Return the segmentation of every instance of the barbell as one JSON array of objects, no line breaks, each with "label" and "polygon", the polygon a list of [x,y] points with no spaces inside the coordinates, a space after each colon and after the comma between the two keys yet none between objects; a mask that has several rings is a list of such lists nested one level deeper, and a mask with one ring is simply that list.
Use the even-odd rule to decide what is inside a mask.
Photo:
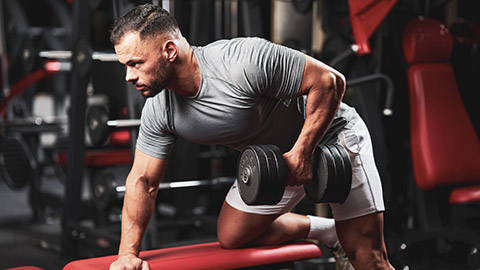
[{"label": "barbell", "polygon": [[87,109],[86,116],[86,128],[91,141],[94,146],[99,146],[104,145],[107,141],[109,137],[112,130],[116,128],[125,128],[138,127],[142,121],[139,119],[124,119],[110,120],[110,115],[108,109],[105,105],[92,105]]},{"label": "barbell", "polygon": [[[98,209],[102,210],[106,210],[114,206],[121,204],[125,195],[126,187],[124,183],[125,179],[123,178],[123,184],[119,182],[118,175],[111,169],[105,169],[98,172],[93,176],[92,189],[92,197],[94,206]],[[183,180],[170,182],[163,182],[159,184],[159,190],[166,190],[182,188],[193,188],[211,186],[226,185],[231,184],[235,181],[234,177],[226,177],[220,177],[209,179]]]}]

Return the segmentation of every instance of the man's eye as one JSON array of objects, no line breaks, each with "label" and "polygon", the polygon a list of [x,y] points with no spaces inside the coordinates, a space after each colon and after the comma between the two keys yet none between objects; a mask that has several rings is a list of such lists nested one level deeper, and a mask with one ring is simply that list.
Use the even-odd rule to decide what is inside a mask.
[{"label": "man's eye", "polygon": [[139,62],[130,62],[132,63],[128,63],[127,66],[135,68],[139,66],[141,63]]}]

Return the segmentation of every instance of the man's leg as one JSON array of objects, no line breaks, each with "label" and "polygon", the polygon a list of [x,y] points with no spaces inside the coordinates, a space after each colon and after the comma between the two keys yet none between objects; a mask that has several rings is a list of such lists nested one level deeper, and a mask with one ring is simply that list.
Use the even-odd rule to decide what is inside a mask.
[{"label": "man's leg", "polygon": [[218,238],[222,247],[227,248],[236,248],[248,244],[277,244],[296,239],[306,238],[309,232],[310,224],[308,217],[291,213],[279,214],[271,214],[267,215],[250,213],[244,212],[231,207],[228,203],[224,203],[218,221]]},{"label": "man's leg", "polygon": [[383,212],[377,212],[375,213],[355,218],[336,222],[336,228],[338,237],[343,248],[352,265],[358,270],[365,269],[394,269],[390,264],[388,260],[386,247],[384,242],[383,229]]},{"label": "man's leg", "polygon": [[224,248],[236,248],[248,244],[277,244],[296,239],[306,238],[310,236],[328,246],[332,246],[339,241],[335,232],[335,223],[332,219],[317,217],[308,217],[296,214],[290,212],[305,195],[303,187],[287,187],[281,201],[275,205],[251,206],[246,205],[241,198],[235,182],[227,195],[218,220],[217,232],[219,241]]}]

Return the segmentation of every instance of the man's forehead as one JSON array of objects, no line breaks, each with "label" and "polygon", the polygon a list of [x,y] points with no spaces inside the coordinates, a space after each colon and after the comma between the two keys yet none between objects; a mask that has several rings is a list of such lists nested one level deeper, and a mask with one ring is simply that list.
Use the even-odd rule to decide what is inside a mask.
[{"label": "man's forehead", "polygon": [[121,47],[131,45],[129,46],[136,44],[140,39],[139,33],[135,32],[128,32],[126,33],[125,33],[118,43],[118,44],[115,45],[115,47]]},{"label": "man's forehead", "polygon": [[132,60],[130,58],[136,56],[134,55],[138,54],[139,44],[140,39],[138,34],[134,32],[130,32],[125,34],[119,42],[114,47],[116,53],[121,63],[125,63],[130,60]]}]

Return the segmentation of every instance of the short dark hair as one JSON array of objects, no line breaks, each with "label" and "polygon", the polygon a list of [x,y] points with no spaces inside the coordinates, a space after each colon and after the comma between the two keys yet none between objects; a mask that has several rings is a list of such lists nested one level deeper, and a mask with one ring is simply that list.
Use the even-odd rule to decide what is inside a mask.
[{"label": "short dark hair", "polygon": [[110,36],[110,40],[114,46],[119,43],[124,36],[126,34],[130,32],[138,32],[141,39],[158,34],[170,32],[173,33],[180,30],[179,29],[177,22],[169,13],[169,12],[157,5],[151,4],[143,4],[134,8],[117,20],[114,24]]}]

